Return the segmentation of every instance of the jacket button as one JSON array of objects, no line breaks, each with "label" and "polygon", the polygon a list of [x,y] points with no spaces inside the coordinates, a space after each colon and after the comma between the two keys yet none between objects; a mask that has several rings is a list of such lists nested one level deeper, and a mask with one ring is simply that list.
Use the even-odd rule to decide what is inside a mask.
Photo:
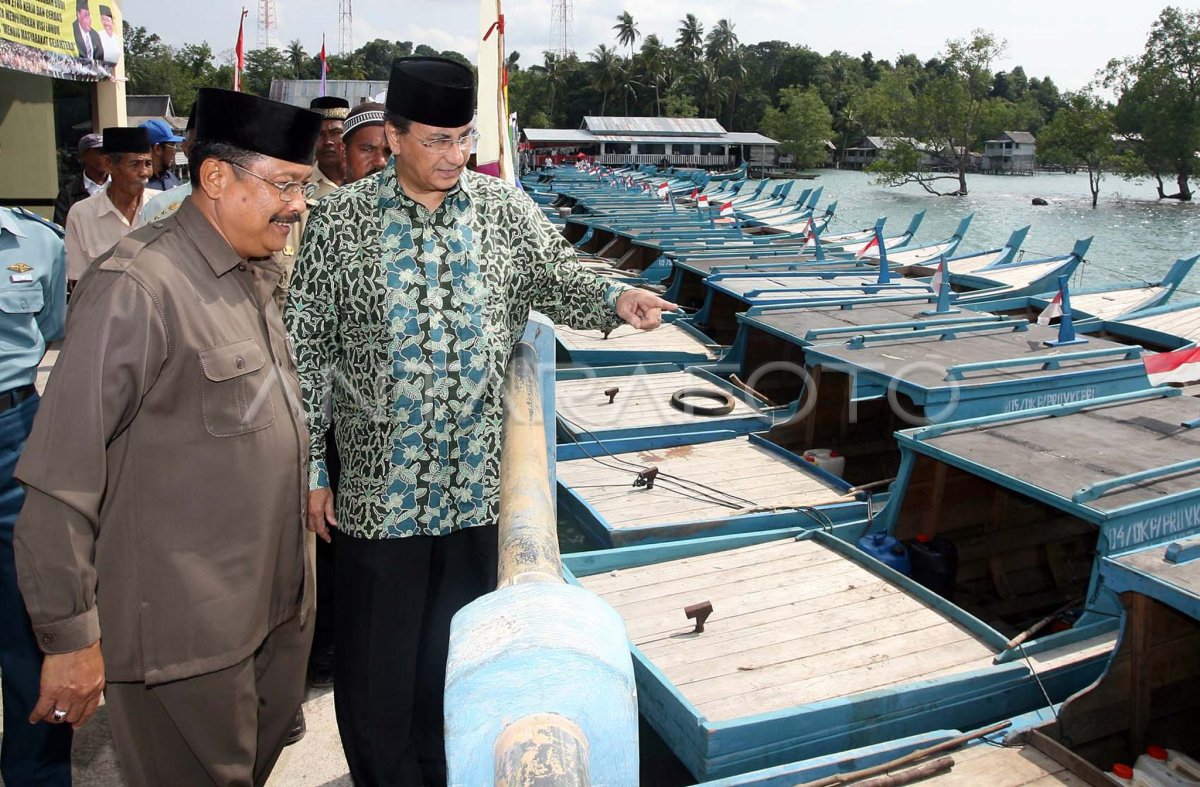
[{"label": "jacket button", "polygon": [[52,644],[54,640],[54,636],[50,634],[44,634],[41,639],[42,644],[48,645]]},{"label": "jacket button", "polygon": [[244,358],[238,357],[236,360],[236,368],[240,370],[245,368],[245,363]]}]

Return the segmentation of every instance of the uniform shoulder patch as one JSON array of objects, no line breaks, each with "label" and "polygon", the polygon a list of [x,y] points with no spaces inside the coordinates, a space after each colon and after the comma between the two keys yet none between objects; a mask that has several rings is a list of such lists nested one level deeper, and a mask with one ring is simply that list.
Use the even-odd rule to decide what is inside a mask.
[{"label": "uniform shoulder patch", "polygon": [[169,225],[165,222],[156,222],[142,227],[121,239],[108,254],[107,258],[101,257],[95,266],[101,270],[126,270],[135,257],[146,247],[170,231]]},{"label": "uniform shoulder patch", "polygon": [[22,217],[37,223],[51,230],[60,238],[65,237],[65,229],[33,212],[21,207],[15,207],[12,212]]}]

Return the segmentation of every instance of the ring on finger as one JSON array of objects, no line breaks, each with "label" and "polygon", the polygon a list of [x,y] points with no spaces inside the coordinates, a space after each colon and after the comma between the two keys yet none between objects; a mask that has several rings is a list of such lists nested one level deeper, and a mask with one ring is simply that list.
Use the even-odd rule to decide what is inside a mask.
[{"label": "ring on finger", "polygon": [[53,712],[52,716],[55,721],[63,721],[66,717],[68,715],[68,711],[66,710],[56,708]]}]

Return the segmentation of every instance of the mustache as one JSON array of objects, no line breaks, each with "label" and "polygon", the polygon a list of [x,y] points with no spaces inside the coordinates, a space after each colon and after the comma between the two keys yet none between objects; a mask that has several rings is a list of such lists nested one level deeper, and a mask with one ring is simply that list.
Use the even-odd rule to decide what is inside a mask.
[{"label": "mustache", "polygon": [[296,223],[300,221],[301,216],[299,212],[293,212],[283,213],[273,215],[270,220],[271,222],[286,223]]}]

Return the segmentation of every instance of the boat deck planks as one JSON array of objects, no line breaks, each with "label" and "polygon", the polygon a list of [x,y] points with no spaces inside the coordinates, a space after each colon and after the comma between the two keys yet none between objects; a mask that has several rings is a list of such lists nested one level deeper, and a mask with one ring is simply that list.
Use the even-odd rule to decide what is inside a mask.
[{"label": "boat deck planks", "polygon": [[1068,361],[1060,370],[1044,370],[1038,365],[996,368],[968,373],[960,383],[950,383],[945,378],[947,368],[954,365],[1030,357],[1039,357],[1066,354],[1076,350],[1092,350],[1125,347],[1114,342],[1101,339],[1089,339],[1087,345],[1079,348],[1046,348],[1041,341],[1057,338],[1057,329],[1031,324],[1025,331],[1015,332],[1008,327],[959,333],[957,339],[948,342],[935,336],[899,339],[886,342],[876,342],[859,349],[837,344],[820,345],[815,351],[847,364],[876,371],[883,376],[899,379],[917,386],[932,389],[1045,378],[1118,366],[1127,366],[1134,362],[1117,356]]},{"label": "boat deck planks", "polygon": [[[1071,787],[1086,787],[1088,782],[1072,773],[1062,765],[1031,746],[995,747],[982,742],[967,748],[945,753],[953,758],[955,766],[948,772],[921,780],[918,784],[942,787],[978,787],[983,784],[989,787],[1048,787],[1052,785],[1067,785]],[[889,772],[896,773],[904,768]]]},{"label": "boat deck planks", "polygon": [[[838,306],[803,307],[767,312],[751,317],[750,321],[769,327],[781,333],[804,340],[808,331],[842,326],[855,327],[874,325],[886,325],[903,322],[919,322],[938,319],[988,317],[988,312],[963,311],[941,315],[927,315],[922,312],[933,311],[937,304],[922,302],[870,305],[857,305],[853,308],[842,308]],[[818,338],[814,341],[836,343],[845,341],[856,334],[848,332]],[[891,327],[880,331],[897,331],[902,329]]]},{"label": "boat deck planks", "polygon": [[[609,601],[625,620],[632,641],[644,650],[675,686],[708,720],[719,721],[774,711],[907,682],[930,679],[991,664],[994,651],[969,632],[854,561],[812,541],[789,540],[660,564],[639,577],[634,571],[581,579],[584,586]],[[702,635],[694,635],[682,607],[710,600],[715,608]],[[620,584],[621,579],[642,583],[635,588]]]},{"label": "boat deck planks", "polygon": [[[1042,417],[947,433],[928,441],[944,450],[1068,499],[1081,487],[1128,474],[1190,460],[1200,455],[1200,435],[1179,425],[1197,415],[1195,400],[1185,397],[1173,397],[1086,409],[1069,419]],[[1126,505],[1157,500],[1164,496],[1194,489],[1197,475],[1191,471],[1119,488],[1084,504],[1099,511],[1111,511]]]},{"label": "boat deck planks", "polygon": [[714,348],[680,326],[667,323],[651,331],[643,331],[624,324],[614,330],[605,338],[603,332],[596,330],[575,330],[562,325],[555,325],[555,337],[568,351],[595,351],[634,352],[643,351],[687,353],[693,355],[703,355],[710,359],[716,359]]},{"label": "boat deck planks", "polygon": [[[795,463],[743,437],[738,439],[638,452],[560,462],[557,467],[558,478],[592,506],[614,530],[645,525],[687,521],[703,521],[736,515],[739,509],[703,499],[691,487],[700,484],[752,501],[741,508],[811,506],[826,503],[842,498],[842,493],[831,484],[797,467]],[[651,466],[689,482],[684,489],[665,478],[652,489],[634,488],[632,482],[638,469]]]},{"label": "boat deck planks", "polygon": [[[1142,550],[1120,557],[1112,558],[1115,562],[1151,576],[1160,581],[1174,585],[1189,593],[1200,596],[1200,572],[1194,562],[1186,562],[1178,564],[1170,563],[1162,559],[1166,549],[1165,544],[1158,548],[1149,550]],[[1200,537],[1199,538],[1181,539],[1180,543],[1194,545],[1200,542]]]},{"label": "boat deck planks", "polygon": [[1106,292],[1070,294],[1071,308],[1102,319],[1113,319],[1132,310],[1141,304],[1163,293],[1164,287],[1145,287]]},{"label": "boat deck planks", "polygon": [[1000,255],[995,251],[986,251],[948,260],[949,271],[952,275],[973,273],[995,262]]},{"label": "boat deck planks", "polygon": [[[757,298],[766,297],[768,292],[772,290],[799,288],[814,291],[814,295],[821,291],[849,288],[858,288],[877,285],[878,276],[873,274],[860,276],[851,275],[822,278],[815,276],[750,276],[720,279],[719,284],[724,290],[737,295],[743,295],[755,291],[765,291],[762,296],[754,296]],[[919,282],[897,278],[893,279],[893,284],[905,284],[919,287]],[[794,298],[798,295],[793,292],[785,295]]]},{"label": "boat deck planks", "polygon": [[[717,429],[724,420],[757,416],[757,411],[735,396],[733,411],[725,416],[704,416],[685,413],[671,406],[670,399],[673,393],[684,388],[715,388],[711,383],[695,375],[683,371],[675,372],[562,380],[556,382],[556,401],[559,415],[566,419],[576,432],[579,426],[589,431],[617,428],[627,429],[650,426],[668,427],[706,423]],[[614,387],[621,388],[612,405],[603,392]]]},{"label": "boat deck planks", "polygon": [[1031,282],[1051,274],[1068,263],[1064,260],[1055,260],[1048,262],[1016,265],[1016,266],[1001,266],[993,269],[977,271],[971,275],[1009,287],[1024,286]]},{"label": "boat deck planks", "polygon": [[1129,324],[1160,331],[1181,336],[1193,341],[1200,341],[1200,306],[1191,308],[1139,318],[1124,320]]}]

